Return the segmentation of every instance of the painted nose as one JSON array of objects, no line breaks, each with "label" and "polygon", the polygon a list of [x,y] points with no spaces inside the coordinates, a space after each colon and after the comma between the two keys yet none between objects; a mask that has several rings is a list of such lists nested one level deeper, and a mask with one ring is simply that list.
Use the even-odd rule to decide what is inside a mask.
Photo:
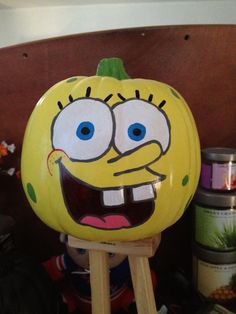
[{"label": "painted nose", "polygon": [[117,170],[118,169],[119,169],[119,173],[127,172],[131,172],[136,170],[141,169],[159,159],[162,154],[162,150],[160,145],[156,142],[152,143],[149,143],[136,149],[117,156],[109,160],[108,161],[109,164],[114,164]]}]

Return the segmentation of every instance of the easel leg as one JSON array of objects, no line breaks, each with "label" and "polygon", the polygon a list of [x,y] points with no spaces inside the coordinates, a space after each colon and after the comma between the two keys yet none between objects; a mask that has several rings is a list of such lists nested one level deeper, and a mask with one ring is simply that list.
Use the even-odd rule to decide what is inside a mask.
[{"label": "easel leg", "polygon": [[135,296],[138,314],[156,314],[157,312],[151,276],[149,261],[147,257],[133,256],[129,255],[129,261],[132,279]]},{"label": "easel leg", "polygon": [[109,277],[109,273],[108,256],[106,252],[102,251],[93,250],[89,250],[90,272],[90,278],[92,298],[92,314],[110,314],[110,298]]}]

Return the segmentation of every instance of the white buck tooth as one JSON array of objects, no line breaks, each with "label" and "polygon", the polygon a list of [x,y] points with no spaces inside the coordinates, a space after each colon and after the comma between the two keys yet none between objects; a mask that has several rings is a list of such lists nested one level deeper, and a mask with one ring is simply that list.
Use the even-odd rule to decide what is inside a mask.
[{"label": "white buck tooth", "polygon": [[103,193],[103,202],[105,206],[118,206],[124,204],[124,189],[118,189],[116,190],[105,190],[101,193]]},{"label": "white buck tooth", "polygon": [[154,199],[155,197],[154,189],[152,184],[145,184],[147,185],[142,185],[134,188],[132,189],[133,199],[133,200],[138,202],[139,201],[145,200]]}]

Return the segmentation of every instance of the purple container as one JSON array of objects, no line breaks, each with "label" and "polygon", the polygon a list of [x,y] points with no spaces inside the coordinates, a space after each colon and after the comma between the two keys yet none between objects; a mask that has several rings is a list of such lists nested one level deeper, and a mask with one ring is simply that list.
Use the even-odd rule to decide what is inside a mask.
[{"label": "purple container", "polygon": [[202,161],[201,169],[200,186],[204,188],[212,190],[225,191],[229,191],[236,190],[236,149],[230,148],[217,147],[211,148],[202,149],[201,153]]}]

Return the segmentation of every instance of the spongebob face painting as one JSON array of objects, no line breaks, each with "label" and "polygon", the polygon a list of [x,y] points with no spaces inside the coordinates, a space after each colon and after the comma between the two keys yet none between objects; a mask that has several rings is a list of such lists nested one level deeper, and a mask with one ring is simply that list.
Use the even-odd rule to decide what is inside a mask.
[{"label": "spongebob face painting", "polygon": [[[22,179],[25,192],[34,211],[45,223],[56,230],[81,239],[103,241],[123,241],[143,239],[161,232],[179,219],[188,205],[195,191],[199,176],[200,160],[199,142],[195,124],[190,111],[182,97],[171,86],[152,80],[128,79],[119,59],[104,59],[95,77],[73,77],[60,82],[47,91],[39,101],[30,118],[25,133],[22,155]],[[118,67],[114,73],[112,67]],[[105,64],[105,75],[102,68]],[[123,73],[120,77],[117,72]]]}]

